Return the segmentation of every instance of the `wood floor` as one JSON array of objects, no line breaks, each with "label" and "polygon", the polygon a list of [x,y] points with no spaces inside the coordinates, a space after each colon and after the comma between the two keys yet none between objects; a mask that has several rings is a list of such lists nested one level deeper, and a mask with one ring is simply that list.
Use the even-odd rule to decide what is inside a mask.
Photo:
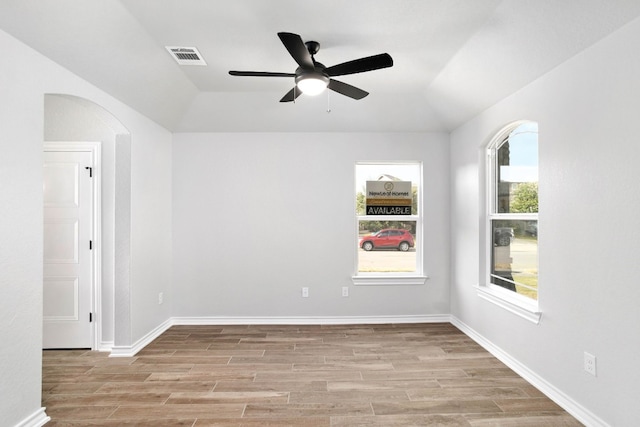
[{"label": "wood floor", "polygon": [[109,358],[107,354],[87,351],[43,351],[43,405],[52,420],[46,427],[75,426],[170,426],[267,427],[482,426],[581,426],[579,422],[453,326],[444,324],[310,326],[173,326],[133,358]]}]

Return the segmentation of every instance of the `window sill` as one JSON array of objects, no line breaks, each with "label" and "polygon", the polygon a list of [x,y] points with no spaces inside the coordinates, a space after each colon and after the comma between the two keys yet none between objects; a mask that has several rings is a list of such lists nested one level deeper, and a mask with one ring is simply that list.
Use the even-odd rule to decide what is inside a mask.
[{"label": "window sill", "polygon": [[424,285],[429,277],[425,276],[353,276],[352,279],[354,285],[363,286],[386,286],[409,285]]},{"label": "window sill", "polygon": [[543,313],[539,309],[537,302],[515,294],[511,291],[500,288],[496,286],[490,286],[476,285],[478,296],[494,304],[535,324],[539,324]]}]

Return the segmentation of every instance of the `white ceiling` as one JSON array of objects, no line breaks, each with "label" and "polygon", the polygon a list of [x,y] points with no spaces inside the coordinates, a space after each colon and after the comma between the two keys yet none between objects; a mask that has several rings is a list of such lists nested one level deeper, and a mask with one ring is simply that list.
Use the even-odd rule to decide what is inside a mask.
[{"label": "white ceiling", "polygon": [[[259,131],[264,132],[324,132],[449,131],[640,15],[640,0],[395,0],[232,0],[1,0],[0,5],[0,28],[172,131],[201,132]],[[363,57],[388,52],[394,59],[394,67],[337,78],[371,93],[359,102],[333,92],[315,97],[300,96],[295,104],[277,102],[293,85],[293,78],[230,77],[228,70],[294,72],[297,66],[276,35],[281,31],[299,33],[305,41],[314,40],[322,44],[316,59],[328,66]],[[208,63],[206,67],[178,66],[164,46],[196,46]]]}]

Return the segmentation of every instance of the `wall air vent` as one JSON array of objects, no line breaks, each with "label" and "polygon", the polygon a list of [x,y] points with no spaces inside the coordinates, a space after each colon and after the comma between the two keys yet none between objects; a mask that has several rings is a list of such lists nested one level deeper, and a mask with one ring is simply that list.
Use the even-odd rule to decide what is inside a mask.
[{"label": "wall air vent", "polygon": [[205,66],[207,65],[202,56],[199,52],[195,47],[182,47],[166,46],[166,48],[179,65],[198,65]]}]

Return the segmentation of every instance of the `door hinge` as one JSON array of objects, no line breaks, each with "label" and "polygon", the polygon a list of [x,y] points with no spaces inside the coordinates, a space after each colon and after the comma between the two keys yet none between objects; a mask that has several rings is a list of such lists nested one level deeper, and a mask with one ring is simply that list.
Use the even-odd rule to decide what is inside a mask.
[{"label": "door hinge", "polygon": [[90,240],[89,243],[89,250],[92,250],[92,240]]},{"label": "door hinge", "polygon": [[93,319],[92,313],[90,311],[89,316],[89,322],[91,323]]},{"label": "door hinge", "polygon": [[92,176],[92,169],[94,168],[90,167],[85,167],[85,170],[86,168],[89,172],[90,179]]}]

